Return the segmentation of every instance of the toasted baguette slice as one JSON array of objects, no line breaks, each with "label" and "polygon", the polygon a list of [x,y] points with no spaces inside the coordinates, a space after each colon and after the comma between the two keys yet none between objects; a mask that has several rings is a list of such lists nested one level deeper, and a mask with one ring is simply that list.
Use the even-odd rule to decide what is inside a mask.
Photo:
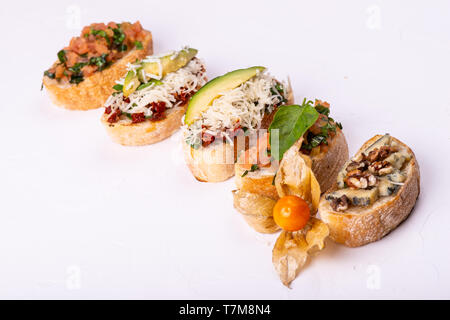
[{"label": "toasted baguette slice", "polygon": [[[329,147],[327,151],[311,157],[312,163],[312,170],[321,187],[322,192],[326,191],[335,183],[337,175],[342,167],[348,159],[348,146],[344,134],[339,128],[337,133],[329,142]],[[239,162],[235,164],[235,180],[237,188],[243,191],[254,193],[274,199],[278,199],[278,195],[273,181],[276,171],[273,167],[265,168],[261,168],[254,172],[249,172],[244,175],[246,170]]]},{"label": "toasted baguette slice", "polygon": [[152,144],[163,140],[172,135],[175,131],[179,129],[182,124],[182,118],[186,110],[187,104],[186,104],[165,110],[166,117],[162,120],[156,121],[147,120],[139,123],[134,123],[127,117],[123,115],[121,116],[119,121],[114,123],[109,123],[107,120],[108,115],[103,113],[101,120],[106,129],[108,134],[112,139],[115,142],[125,146],[139,146]]},{"label": "toasted baguette slice", "polygon": [[43,84],[46,88],[53,103],[58,106],[72,110],[88,110],[102,107],[107,98],[115,91],[111,88],[115,85],[115,81],[121,78],[127,69],[127,64],[143,58],[153,53],[153,49],[152,36],[151,32],[144,30],[146,35],[144,40],[142,41],[143,49],[132,49],[124,57],[117,61],[111,66],[102,71],[96,72],[78,84],[62,84],[55,80],[44,76],[43,80]]},{"label": "toasted baguette slice", "polygon": [[228,143],[224,143],[219,140],[204,148],[195,149],[188,145],[183,138],[183,150],[186,163],[191,172],[198,181],[205,182],[221,182],[230,178],[234,173],[234,162],[235,146]]},{"label": "toasted baguette slice", "polygon": [[336,178],[343,165],[345,164],[349,157],[348,146],[343,132],[339,129],[337,129],[337,133],[329,142],[327,152],[322,152],[317,155],[311,157],[312,163],[312,170],[320,185],[322,193],[325,192],[332,187],[336,180]]},{"label": "toasted baguette slice", "polygon": [[[411,155],[411,159],[401,171],[406,173],[406,179],[396,193],[390,196],[382,197],[369,206],[351,206],[345,211],[336,211],[332,209],[330,202],[325,199],[326,194],[322,196],[319,206],[318,212],[322,220],[329,225],[330,233],[330,237],[335,241],[350,247],[358,247],[379,240],[398,226],[401,222],[407,218],[414,206],[420,191],[420,179],[419,166],[412,150],[398,139],[392,137],[392,140],[407,151]],[[376,135],[364,144],[354,157],[359,155],[381,137],[381,135]],[[327,193],[337,190],[337,184]]]},{"label": "toasted baguette slice", "polygon": [[[232,177],[235,173],[235,167],[234,163],[237,157],[248,145],[239,146],[221,142],[222,141],[217,141],[206,147],[195,150],[183,142],[183,146],[186,163],[196,179],[202,182],[222,182]],[[293,92],[289,81],[289,95],[286,104],[294,104],[294,99]],[[264,124],[270,124],[273,113],[266,116],[268,117],[261,122]],[[266,127],[261,127],[266,129]]]}]

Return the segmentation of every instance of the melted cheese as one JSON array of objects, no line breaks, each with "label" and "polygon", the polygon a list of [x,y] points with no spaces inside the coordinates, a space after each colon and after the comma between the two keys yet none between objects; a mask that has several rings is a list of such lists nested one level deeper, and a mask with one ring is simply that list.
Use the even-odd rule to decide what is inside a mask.
[{"label": "melted cheese", "polygon": [[[110,106],[112,111],[119,109],[124,113],[144,113],[145,117],[150,117],[152,113],[151,109],[146,106],[153,102],[166,102],[166,108],[172,108],[177,106],[182,102],[176,100],[175,95],[184,92],[194,92],[206,82],[204,73],[205,67],[201,60],[194,58],[184,67],[174,72],[167,74],[162,80],[162,85],[153,84],[143,89],[135,91],[129,96],[130,102],[128,103],[123,100],[123,93],[117,93],[110,96],[104,106],[106,107]],[[127,70],[136,70],[138,65],[130,64]],[[124,84],[124,77],[116,83]],[[147,77],[155,77],[147,74]]]},{"label": "melted cheese", "polygon": [[213,101],[210,107],[201,114],[201,118],[194,122],[192,125],[183,127],[185,134],[187,143],[192,145],[201,143],[201,135],[202,131],[215,136],[224,136],[231,144],[232,141],[226,131],[240,127],[255,130],[259,129],[264,116],[273,111],[274,105],[279,105],[289,94],[287,85],[283,84],[284,92],[281,96],[275,88],[275,86],[280,83],[274,78],[268,74],[263,72],[254,77],[235,89],[222,93],[222,95]]}]

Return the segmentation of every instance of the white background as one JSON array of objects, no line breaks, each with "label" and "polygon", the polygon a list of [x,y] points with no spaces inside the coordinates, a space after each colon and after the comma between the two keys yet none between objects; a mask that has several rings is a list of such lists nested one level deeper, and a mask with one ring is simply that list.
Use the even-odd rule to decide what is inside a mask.
[{"label": "white background", "polygon": [[[251,299],[381,298],[450,298],[450,228],[449,195],[450,41],[450,6],[448,1],[150,1],[9,1],[0,11],[2,94],[0,206],[0,298],[220,298]],[[250,229],[232,205],[233,180],[217,184],[198,183],[191,175],[181,157],[179,133],[164,142],[144,147],[123,147],[110,141],[99,120],[102,110],[83,112],[66,111],[52,105],[45,92],[39,91],[43,71],[56,59],[56,54],[83,26],[93,22],[124,21],[140,20],[143,26],[153,32],[155,53],[159,53],[188,44],[199,49],[199,56],[205,60],[210,78],[241,67],[264,64],[279,78],[290,76],[298,102],[304,97],[325,99],[331,103],[333,117],[343,123],[351,153],[374,134],[388,132],[407,143],[416,153],[421,169],[421,194],[414,211],[407,221],[381,241],[353,250],[328,242],[327,248],[312,260],[288,290],[278,279],[271,262],[271,251],[276,235],[262,236]]]}]

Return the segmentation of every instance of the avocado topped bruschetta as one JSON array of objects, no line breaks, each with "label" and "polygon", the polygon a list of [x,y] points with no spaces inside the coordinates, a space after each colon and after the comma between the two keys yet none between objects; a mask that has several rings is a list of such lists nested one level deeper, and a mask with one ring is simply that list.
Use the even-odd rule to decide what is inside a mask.
[{"label": "avocado topped bruschetta", "polygon": [[107,24],[101,23],[94,23],[83,28],[80,36],[72,38],[69,45],[61,50],[57,54],[58,59],[49,69],[44,72],[43,84],[46,88],[53,102],[57,105],[68,109],[79,110],[85,110],[99,108],[113,91],[112,87],[117,79],[125,72],[127,64],[152,53],[152,36],[150,32],[143,29],[138,20],[134,24],[127,22],[119,23],[111,22]]},{"label": "avocado topped bruschetta", "polygon": [[181,126],[188,100],[206,81],[205,75],[206,71],[204,63],[196,57],[197,49],[187,48],[156,56],[149,56],[144,59],[128,65],[128,70],[125,76],[117,82],[114,87],[115,91],[108,99],[105,104],[105,111],[102,117],[102,121],[108,133],[114,141],[123,145],[145,145],[154,143],[164,139],[171,135]]},{"label": "avocado topped bruschetta", "polygon": [[209,82],[193,96],[189,103],[185,118],[184,135],[184,152],[186,161],[192,173],[199,181],[214,182],[224,181],[234,175],[234,163],[239,153],[246,148],[245,144],[235,143],[237,138],[245,135],[249,135],[268,124],[266,120],[277,107],[287,102],[292,103],[293,97],[290,86],[279,81],[267,73],[265,67],[252,67],[250,68],[236,70],[214,79]]}]

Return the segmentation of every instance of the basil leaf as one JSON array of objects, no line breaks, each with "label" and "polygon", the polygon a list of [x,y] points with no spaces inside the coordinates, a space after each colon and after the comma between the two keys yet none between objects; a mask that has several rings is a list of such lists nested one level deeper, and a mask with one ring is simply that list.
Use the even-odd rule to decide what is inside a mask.
[{"label": "basil leaf", "polygon": [[69,68],[67,69],[70,71],[76,74],[80,73],[82,68],[86,65],[88,64],[86,63],[76,63],[76,64]]},{"label": "basil leaf", "polygon": [[136,49],[140,50],[144,49],[143,48],[142,42],[138,41],[135,41],[135,45]]},{"label": "basil leaf", "polygon": [[[272,155],[274,149],[272,145],[278,142],[279,147],[278,160],[281,160],[284,154],[317,120],[319,116],[319,114],[312,104],[312,101],[305,102],[305,100],[302,105],[288,105],[279,107],[269,128],[271,135],[270,144],[271,144]],[[279,141],[273,141],[274,137],[271,131],[277,129],[279,130]]]},{"label": "basil leaf", "polygon": [[108,54],[103,54],[100,56],[90,58],[89,63],[91,65],[95,65],[97,66],[99,71],[101,71],[107,67],[108,65],[108,61],[107,63],[106,58]]},{"label": "basil leaf", "polygon": [[148,87],[153,84],[157,85],[161,85],[162,83],[161,81],[157,80],[152,80],[148,82],[140,85],[136,90],[141,90]]},{"label": "basil leaf", "polygon": [[242,173],[241,177],[245,177],[248,173],[250,171],[246,170],[245,170],[243,174]]},{"label": "basil leaf", "polygon": [[316,107],[315,105],[316,110],[320,113],[326,116],[328,116],[330,112],[330,109],[326,107],[319,104]]},{"label": "basil leaf", "polygon": [[119,92],[122,92],[123,88],[123,85],[117,84],[113,86],[113,89]]},{"label": "basil leaf", "polygon": [[78,84],[84,80],[83,75],[81,74],[73,74],[71,77],[69,82],[74,84]]},{"label": "basil leaf", "polygon": [[64,63],[66,61],[66,57],[65,50],[60,50],[57,54],[58,58],[61,63]]},{"label": "basil leaf", "polygon": [[111,41],[109,37],[104,30],[99,30],[91,29],[91,34],[105,38],[109,46],[111,43]]},{"label": "basil leaf", "polygon": [[48,70],[44,72],[44,76],[46,76],[50,78],[51,79],[55,79],[55,73],[49,72]]},{"label": "basil leaf", "polygon": [[117,28],[113,29],[113,34],[114,32],[113,38],[114,44],[119,45],[123,42],[125,38],[125,34],[123,32],[120,28]]},{"label": "basil leaf", "polygon": [[127,51],[128,47],[127,49],[127,45],[123,44],[121,44],[118,48],[118,50],[122,52],[123,51]]}]

